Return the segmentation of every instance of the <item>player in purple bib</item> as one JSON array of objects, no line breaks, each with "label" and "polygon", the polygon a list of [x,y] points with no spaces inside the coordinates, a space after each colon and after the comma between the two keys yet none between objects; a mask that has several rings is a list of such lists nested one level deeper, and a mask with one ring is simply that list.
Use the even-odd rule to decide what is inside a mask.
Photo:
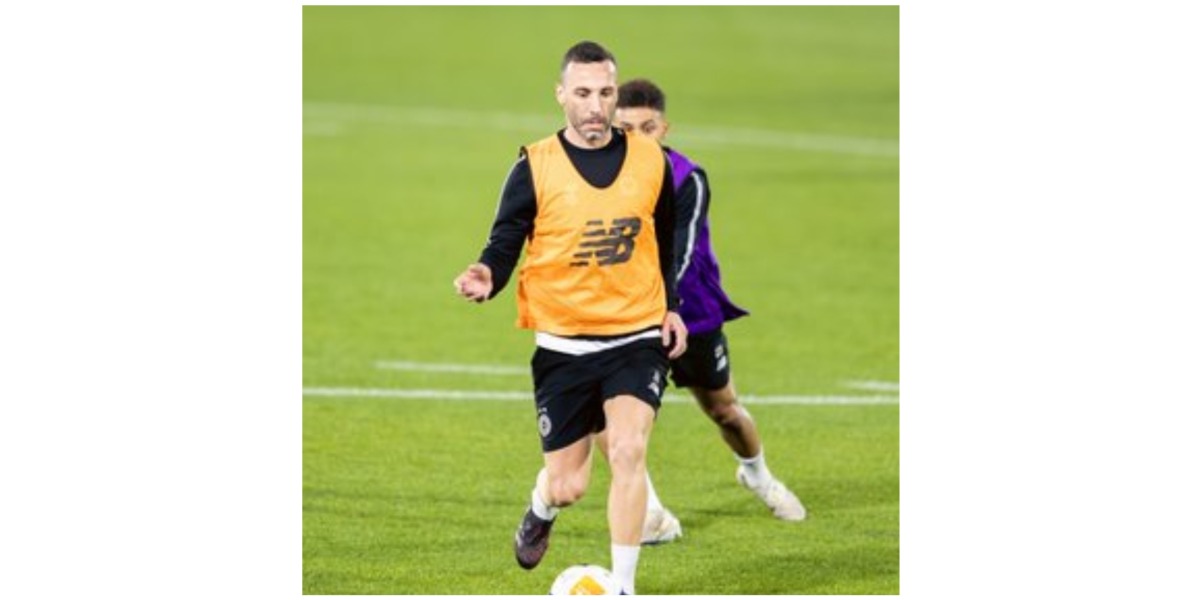
[{"label": "player in purple bib", "polygon": [[707,210],[707,178],[704,171],[682,154],[670,148],[665,148],[672,165],[675,190],[686,188],[691,194],[685,203],[677,201],[676,209],[687,208],[687,212],[677,214],[677,226],[687,224],[687,236],[679,236],[683,244],[676,243],[676,251],[682,260],[677,266],[684,275],[678,279],[680,297],[687,297],[687,307],[680,306],[680,312],[689,328],[689,334],[704,334],[720,329],[723,323],[748,314],[745,310],[733,304],[720,285],[719,267],[711,246]]},{"label": "player in purple bib", "polygon": [[[731,301],[721,286],[719,268],[711,245],[708,213],[710,190],[706,172],[682,154],[664,145],[672,166],[676,196],[675,254],[681,315],[689,332],[686,353],[671,362],[671,376],[676,386],[689,388],[703,410],[718,427],[723,438],[738,459],[737,480],[753,492],[782,520],[798,521],[806,518],[806,510],[797,497],[768,470],[758,432],[753,420],[737,399],[730,372],[728,344],[722,328],[724,323],[749,314]],[[619,87],[615,124],[628,132],[650,136],[662,143],[670,125],[665,119],[665,94],[649,80],[637,79]],[[651,483],[648,487],[648,508],[643,534],[643,544],[669,542],[683,535],[680,523],[662,504]]]}]

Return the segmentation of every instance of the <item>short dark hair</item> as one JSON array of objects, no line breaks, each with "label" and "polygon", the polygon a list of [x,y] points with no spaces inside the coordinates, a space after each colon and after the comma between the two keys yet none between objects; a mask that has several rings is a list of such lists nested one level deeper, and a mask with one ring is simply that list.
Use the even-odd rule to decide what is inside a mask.
[{"label": "short dark hair", "polygon": [[560,69],[560,73],[564,71],[569,63],[573,62],[582,63],[594,63],[610,61],[616,66],[616,59],[609,51],[602,46],[594,42],[588,41],[581,41],[570,48],[564,55]]},{"label": "short dark hair", "polygon": [[649,108],[665,113],[666,103],[665,95],[659,87],[647,79],[633,79],[619,86],[618,93],[617,108]]}]

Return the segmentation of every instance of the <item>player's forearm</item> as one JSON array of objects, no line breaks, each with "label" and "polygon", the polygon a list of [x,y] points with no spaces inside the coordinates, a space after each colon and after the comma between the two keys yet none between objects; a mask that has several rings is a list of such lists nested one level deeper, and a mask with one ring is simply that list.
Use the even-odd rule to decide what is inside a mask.
[{"label": "player's forearm", "polygon": [[675,192],[675,220],[676,226],[673,244],[675,251],[676,277],[677,281],[682,279],[691,265],[701,224],[707,213],[708,197],[707,183],[701,171],[697,170],[688,175]]},{"label": "player's forearm", "polygon": [[660,268],[662,274],[668,310],[677,311],[679,304],[677,289],[676,264],[674,247],[675,233],[675,197],[670,174],[668,169],[654,214],[656,239],[658,247]]},{"label": "player's forearm", "polygon": [[516,267],[524,242],[531,232],[537,209],[530,171],[525,157],[521,157],[510,171],[502,190],[495,218],[487,244],[481,254],[478,262],[485,264],[491,269],[493,288],[489,297],[493,297],[503,290]]}]

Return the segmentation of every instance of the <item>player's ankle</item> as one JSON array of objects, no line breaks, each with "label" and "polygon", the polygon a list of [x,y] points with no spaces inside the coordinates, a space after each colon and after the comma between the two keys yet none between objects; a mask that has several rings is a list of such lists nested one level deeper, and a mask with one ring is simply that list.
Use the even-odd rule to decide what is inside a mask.
[{"label": "player's ankle", "polygon": [[756,456],[750,457],[743,457],[734,453],[741,466],[746,480],[749,485],[756,488],[764,486],[770,483],[773,478],[765,462],[765,453],[760,446],[760,451]]}]

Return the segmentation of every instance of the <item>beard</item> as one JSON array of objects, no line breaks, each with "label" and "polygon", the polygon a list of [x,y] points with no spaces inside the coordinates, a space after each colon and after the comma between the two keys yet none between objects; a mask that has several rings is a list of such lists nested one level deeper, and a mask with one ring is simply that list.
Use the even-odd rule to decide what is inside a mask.
[{"label": "beard", "polygon": [[610,121],[606,119],[587,118],[589,119],[572,120],[572,126],[582,137],[590,142],[602,140],[608,132],[611,125]]}]

